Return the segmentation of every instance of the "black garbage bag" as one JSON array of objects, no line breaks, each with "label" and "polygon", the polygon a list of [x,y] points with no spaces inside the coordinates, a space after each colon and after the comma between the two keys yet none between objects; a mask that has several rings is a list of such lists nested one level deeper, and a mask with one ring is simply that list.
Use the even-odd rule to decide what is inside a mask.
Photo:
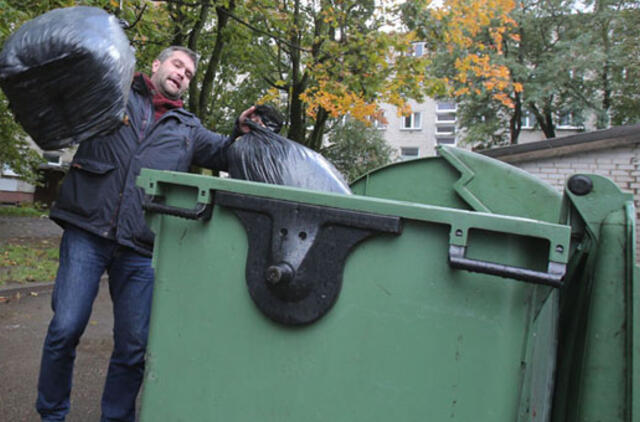
[{"label": "black garbage bag", "polygon": [[[320,154],[251,121],[246,121],[247,125],[251,128],[251,132],[237,139],[227,150],[227,158],[229,165],[229,174],[233,178],[304,188],[314,190],[347,194],[352,193],[343,177],[337,169]],[[269,125],[266,118],[262,120]]]},{"label": "black garbage bag", "polygon": [[95,135],[108,132],[118,127],[123,119],[135,65],[134,52],[117,18],[98,8],[80,6],[53,10],[27,22],[8,38],[0,54],[0,86],[7,97],[16,119],[39,146],[45,150],[57,149],[82,141]]}]

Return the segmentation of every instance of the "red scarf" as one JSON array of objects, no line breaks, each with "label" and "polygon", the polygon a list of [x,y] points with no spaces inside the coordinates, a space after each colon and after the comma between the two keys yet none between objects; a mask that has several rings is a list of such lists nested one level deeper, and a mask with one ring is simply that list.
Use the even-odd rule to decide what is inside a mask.
[{"label": "red scarf", "polygon": [[139,73],[136,75],[142,75],[148,89],[152,96],[152,103],[154,107],[154,116],[156,121],[165,113],[170,110],[174,108],[179,108],[183,107],[184,103],[181,99],[173,100],[170,99],[161,94],[147,75]]}]

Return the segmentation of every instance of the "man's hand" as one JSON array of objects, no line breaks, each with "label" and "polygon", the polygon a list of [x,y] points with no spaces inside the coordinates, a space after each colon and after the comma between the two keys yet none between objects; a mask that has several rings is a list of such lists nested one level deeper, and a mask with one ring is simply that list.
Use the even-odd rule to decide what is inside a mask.
[{"label": "man's hand", "polygon": [[263,126],[264,125],[259,115],[255,111],[257,106],[252,106],[246,110],[242,112],[238,120],[238,124],[240,129],[243,134],[246,134],[250,132],[249,126],[245,124],[245,120],[249,119]]}]

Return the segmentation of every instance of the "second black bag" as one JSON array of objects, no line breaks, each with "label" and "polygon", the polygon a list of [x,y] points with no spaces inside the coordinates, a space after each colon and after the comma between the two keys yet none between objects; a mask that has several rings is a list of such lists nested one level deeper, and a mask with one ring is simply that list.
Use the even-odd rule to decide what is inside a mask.
[{"label": "second black bag", "polygon": [[247,125],[251,128],[251,132],[242,136],[231,145],[227,152],[227,158],[229,165],[229,173],[232,178],[298,187],[314,190],[347,194],[351,193],[348,185],[338,170],[320,154],[293,141],[287,139],[251,121],[246,121]]}]

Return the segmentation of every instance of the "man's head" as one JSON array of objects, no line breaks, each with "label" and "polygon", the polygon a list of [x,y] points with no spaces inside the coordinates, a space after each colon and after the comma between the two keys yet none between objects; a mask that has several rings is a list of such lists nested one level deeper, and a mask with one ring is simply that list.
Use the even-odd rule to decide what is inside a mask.
[{"label": "man's head", "polygon": [[160,93],[170,99],[179,99],[188,88],[190,82],[196,71],[198,58],[196,53],[187,48],[178,46],[171,46],[162,51],[152,63],[152,69],[151,80]]}]

